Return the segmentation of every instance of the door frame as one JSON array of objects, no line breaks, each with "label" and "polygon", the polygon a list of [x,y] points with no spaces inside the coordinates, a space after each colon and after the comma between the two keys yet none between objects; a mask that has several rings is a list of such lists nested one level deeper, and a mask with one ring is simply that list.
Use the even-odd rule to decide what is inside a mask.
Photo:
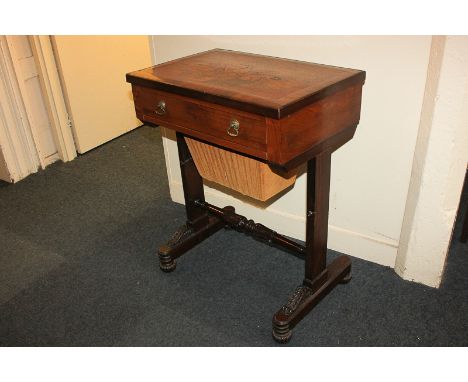
[{"label": "door frame", "polygon": [[77,157],[77,152],[75,142],[73,136],[70,117],[64,95],[50,35],[29,36],[30,43],[39,73],[40,80],[46,103],[47,109],[51,123],[55,141],[60,159],[64,162],[72,160]]},{"label": "door frame", "polygon": [[10,176],[11,182],[16,182],[37,171],[42,165],[38,153],[34,135],[33,134],[23,100],[22,94],[17,80],[16,73],[9,46],[7,36],[0,36],[0,79],[1,83],[0,90],[0,136],[1,148]]},{"label": "door frame", "polygon": [[[27,108],[25,104],[23,91],[18,76],[18,69],[12,56],[11,42],[8,36],[0,36],[0,147],[10,175],[10,181],[14,183],[37,171],[46,167],[48,163],[41,159],[37,149],[37,139],[32,128]],[[77,153],[72,133],[69,115],[66,105],[53,50],[50,36],[29,36],[29,41],[37,68],[47,110],[51,124],[53,134],[59,157],[64,163],[77,157]]]}]

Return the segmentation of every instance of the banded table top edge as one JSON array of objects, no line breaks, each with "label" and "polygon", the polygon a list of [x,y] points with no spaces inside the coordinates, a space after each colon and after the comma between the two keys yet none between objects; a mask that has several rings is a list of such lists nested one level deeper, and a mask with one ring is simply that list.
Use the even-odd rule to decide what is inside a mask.
[{"label": "banded table top edge", "polygon": [[[275,119],[281,119],[310,104],[356,84],[363,84],[365,80],[365,71],[288,59],[216,49],[173,60],[126,74],[127,82],[221,105]],[[195,57],[198,61],[188,68],[204,71],[201,76],[206,75],[206,79],[201,79],[180,65],[190,63]],[[225,62],[218,67],[213,62],[214,58],[208,55],[216,53],[221,55]],[[267,73],[261,72],[271,62],[281,66],[272,69]],[[232,57],[240,59],[236,64],[231,64],[227,59]],[[217,78],[213,72],[213,68],[217,70]],[[255,61],[251,62],[252,59],[261,61],[260,65]],[[318,78],[319,84],[315,84],[314,80]],[[294,71],[298,67],[297,78]],[[313,81],[309,74],[315,76]],[[283,70],[282,64],[288,70]],[[173,69],[173,65],[180,66]]]}]

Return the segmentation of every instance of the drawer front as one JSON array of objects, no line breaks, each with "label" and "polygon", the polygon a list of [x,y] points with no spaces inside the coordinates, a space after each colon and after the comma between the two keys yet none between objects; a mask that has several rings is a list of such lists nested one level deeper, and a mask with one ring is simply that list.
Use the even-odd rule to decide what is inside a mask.
[{"label": "drawer front", "polygon": [[[223,145],[229,148],[242,151],[256,156],[265,157],[266,147],[266,123],[264,117],[255,115],[218,105],[141,86],[133,85],[133,93],[137,117],[143,121],[169,127],[186,134],[194,136],[212,143]],[[243,146],[248,150],[242,150]]]}]

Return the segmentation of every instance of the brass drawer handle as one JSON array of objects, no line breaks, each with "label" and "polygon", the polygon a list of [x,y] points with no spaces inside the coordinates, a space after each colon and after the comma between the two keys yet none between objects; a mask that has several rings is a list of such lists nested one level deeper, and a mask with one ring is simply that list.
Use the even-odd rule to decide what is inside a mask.
[{"label": "brass drawer handle", "polygon": [[237,119],[232,119],[230,122],[230,124],[227,130],[228,135],[235,137],[238,136],[240,126],[239,121],[235,120]]},{"label": "brass drawer handle", "polygon": [[156,114],[161,115],[165,115],[166,113],[166,106],[165,101],[161,100],[159,102],[155,111]]}]

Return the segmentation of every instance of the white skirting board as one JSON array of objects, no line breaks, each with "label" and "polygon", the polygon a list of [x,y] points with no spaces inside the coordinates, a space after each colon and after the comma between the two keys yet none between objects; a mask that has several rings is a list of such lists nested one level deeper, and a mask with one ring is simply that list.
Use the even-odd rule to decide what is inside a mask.
[{"label": "white skirting board", "polygon": [[[388,267],[394,268],[397,251],[398,242],[391,240],[385,240],[356,232],[329,225],[328,240],[328,248],[351,256],[376,263]],[[263,224],[279,233],[296,239],[305,240],[305,217],[289,214],[273,209],[262,209],[258,208],[254,209],[249,206],[247,211],[246,206],[233,197],[205,186],[205,197],[207,202],[222,207],[227,205],[231,205],[235,207],[237,213],[244,215],[248,218]],[[182,183],[172,181],[170,184],[171,197],[174,202],[184,204],[184,199]]]}]

